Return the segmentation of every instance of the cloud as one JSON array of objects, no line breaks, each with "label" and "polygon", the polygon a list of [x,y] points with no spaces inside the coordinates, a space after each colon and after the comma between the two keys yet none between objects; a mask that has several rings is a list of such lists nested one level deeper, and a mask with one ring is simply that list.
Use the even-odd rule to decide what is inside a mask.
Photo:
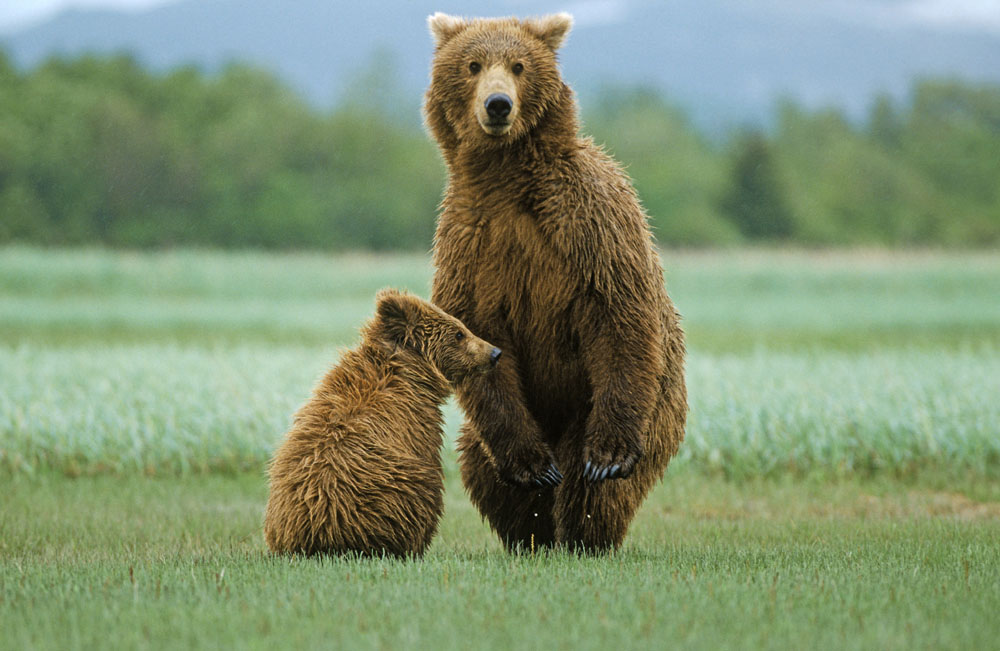
[{"label": "cloud", "polygon": [[573,15],[575,27],[586,27],[596,25],[603,25],[621,22],[626,18],[629,9],[627,0],[585,0],[568,4],[563,10]]},{"label": "cloud", "polygon": [[[1000,0],[824,0],[820,2],[803,2],[799,0],[741,0],[746,3],[786,16],[792,14],[812,20],[829,20],[887,30],[916,26],[939,31],[983,32],[1000,35]],[[721,2],[725,0],[709,0],[713,2]]]},{"label": "cloud", "polygon": [[48,19],[60,11],[71,8],[88,9],[100,8],[105,9],[134,10],[141,10],[168,3],[171,0],[1,0],[0,5],[0,31],[10,31],[31,25]]},{"label": "cloud", "polygon": [[917,22],[952,28],[982,30],[1000,32],[1000,0],[915,0],[903,9],[908,17]]}]

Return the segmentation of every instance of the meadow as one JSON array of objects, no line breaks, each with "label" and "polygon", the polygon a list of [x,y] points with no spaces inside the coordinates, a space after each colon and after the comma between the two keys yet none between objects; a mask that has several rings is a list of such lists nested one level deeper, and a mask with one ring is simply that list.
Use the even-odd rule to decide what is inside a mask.
[{"label": "meadow", "polygon": [[689,344],[688,381],[691,409],[687,439],[617,555],[583,559],[559,552],[506,556],[462,493],[451,442],[462,416],[452,404],[447,407],[446,514],[428,557],[419,562],[270,558],[264,551],[260,524],[266,492],[265,464],[298,404],[371,312],[374,290],[390,284],[427,296],[432,269],[427,255],[231,253],[192,250],[138,253],[0,248],[0,645],[4,648],[123,648],[308,646],[370,648],[429,646],[643,648],[677,644],[701,648],[843,647],[848,648],[995,648],[1000,628],[992,614],[1000,610],[1000,278],[997,253],[744,250],[664,253],[667,287],[683,316]]}]

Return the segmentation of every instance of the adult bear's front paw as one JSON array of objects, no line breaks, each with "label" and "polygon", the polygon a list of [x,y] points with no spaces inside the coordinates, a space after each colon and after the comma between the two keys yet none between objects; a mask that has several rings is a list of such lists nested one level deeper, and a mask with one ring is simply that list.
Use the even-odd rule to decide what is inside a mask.
[{"label": "adult bear's front paw", "polygon": [[609,435],[602,436],[590,436],[584,448],[584,477],[593,482],[609,479],[623,479],[630,476],[643,453],[641,444],[635,436]]},{"label": "adult bear's front paw", "polygon": [[563,476],[557,467],[551,452],[544,448],[527,447],[515,451],[504,458],[495,460],[496,469],[501,480],[509,484],[522,487],[553,487],[561,483]]}]

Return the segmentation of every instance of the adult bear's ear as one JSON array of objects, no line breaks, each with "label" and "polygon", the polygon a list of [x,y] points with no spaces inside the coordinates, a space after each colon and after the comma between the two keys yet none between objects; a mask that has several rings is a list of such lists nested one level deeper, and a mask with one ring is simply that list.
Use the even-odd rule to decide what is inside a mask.
[{"label": "adult bear's ear", "polygon": [[376,297],[376,310],[375,325],[381,339],[390,343],[401,346],[411,343],[417,316],[411,297],[394,289],[384,289],[379,291]]},{"label": "adult bear's ear", "polygon": [[525,29],[540,39],[553,51],[558,50],[564,43],[573,25],[573,18],[569,13],[563,12],[555,14],[525,20],[522,24]]},{"label": "adult bear's ear", "polygon": [[468,24],[463,18],[438,12],[428,17],[427,21],[434,41],[435,47],[439,48],[449,40],[468,26]]}]

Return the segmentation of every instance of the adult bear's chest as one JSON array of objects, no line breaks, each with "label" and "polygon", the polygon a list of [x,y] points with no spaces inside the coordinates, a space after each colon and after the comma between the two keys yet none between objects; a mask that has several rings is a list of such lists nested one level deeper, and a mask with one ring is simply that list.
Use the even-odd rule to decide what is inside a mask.
[{"label": "adult bear's chest", "polygon": [[555,436],[569,414],[579,409],[589,393],[589,383],[580,355],[578,335],[579,325],[573,320],[574,302],[579,300],[581,280],[566,261],[545,238],[531,215],[518,214],[508,217],[480,221],[475,232],[476,262],[473,266],[473,322],[486,326],[483,331],[500,330],[518,361],[522,385],[529,408],[542,425]]},{"label": "adult bear's chest", "polygon": [[576,281],[564,259],[559,255],[539,230],[532,216],[519,213],[480,221],[478,230],[478,260],[475,282],[476,316],[480,318],[498,318],[506,323],[510,333],[519,339],[530,339],[554,344],[553,337],[568,336],[568,316],[576,286]]}]

